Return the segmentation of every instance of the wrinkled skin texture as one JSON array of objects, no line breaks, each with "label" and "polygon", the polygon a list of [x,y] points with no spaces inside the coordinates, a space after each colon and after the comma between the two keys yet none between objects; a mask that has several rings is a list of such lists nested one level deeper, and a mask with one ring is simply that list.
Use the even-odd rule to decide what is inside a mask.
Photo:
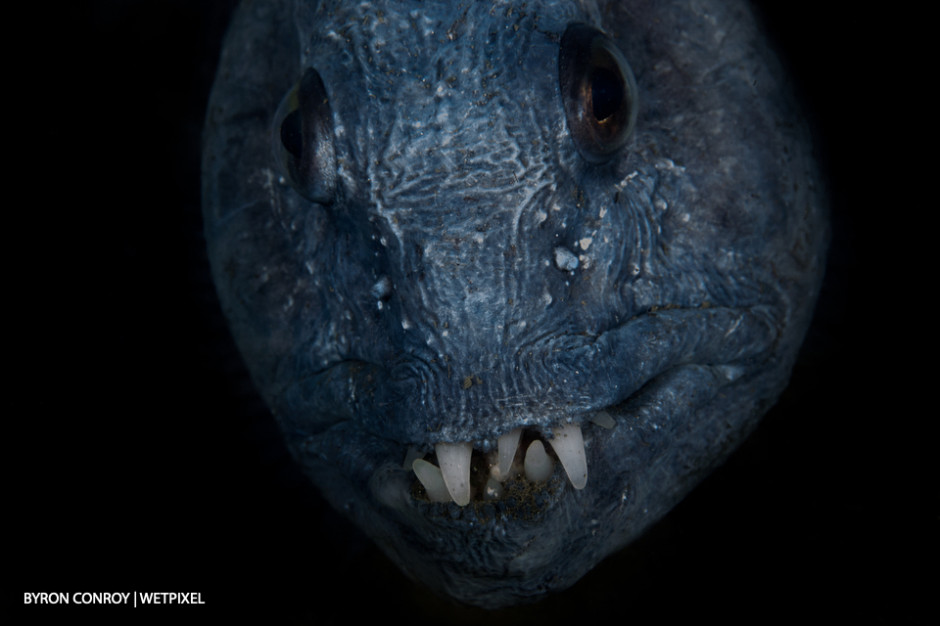
[{"label": "wrinkled skin texture", "polygon": [[[329,500],[369,534],[402,569],[438,591],[487,608],[519,603],[570,585],[611,552],[630,542],[672,507],[751,430],[784,387],[809,321],[822,274],[826,229],[809,143],[778,67],[745,5],[733,2],[586,2],[324,3],[245,2],[232,24],[208,111],[203,168],[205,230],[217,289],[242,354],[298,462]],[[437,443],[472,442],[476,450],[490,451],[499,436],[520,426],[550,442],[553,426],[581,424],[589,474],[585,489],[574,489],[558,464],[549,482],[493,502],[433,503],[424,499],[404,461],[409,448],[431,455]],[[636,127],[626,144],[603,164],[587,161],[572,137],[559,78],[560,40],[571,23],[586,23],[610,35],[635,74],[638,100]],[[308,68],[317,70],[327,93],[334,155],[331,192],[315,202],[298,193],[279,164],[278,106]],[[615,418],[611,430],[588,421],[601,409]],[[579,259],[576,268],[557,262],[558,249]]]}]

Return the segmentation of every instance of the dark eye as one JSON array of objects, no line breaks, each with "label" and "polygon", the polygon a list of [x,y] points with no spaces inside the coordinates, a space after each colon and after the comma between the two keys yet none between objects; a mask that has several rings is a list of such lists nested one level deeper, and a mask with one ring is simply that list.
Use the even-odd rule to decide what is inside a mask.
[{"label": "dark eye", "polygon": [[600,31],[586,24],[573,24],[568,26],[562,38],[559,56],[559,79],[569,130],[580,154],[590,163],[603,163],[623,147],[631,134],[637,117],[637,90],[633,74],[622,54],[610,38]]},{"label": "dark eye", "polygon": [[283,99],[277,110],[273,135],[274,149],[282,172],[298,192],[309,200],[322,204],[331,204],[335,197],[337,179],[331,109],[323,82],[316,70],[309,69]]}]

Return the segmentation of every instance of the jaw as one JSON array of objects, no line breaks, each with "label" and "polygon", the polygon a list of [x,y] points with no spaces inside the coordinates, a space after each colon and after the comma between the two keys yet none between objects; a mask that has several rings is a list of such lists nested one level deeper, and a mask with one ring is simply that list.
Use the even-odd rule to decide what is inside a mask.
[{"label": "jaw", "polygon": [[[339,421],[316,435],[294,438],[290,443],[297,459],[337,509],[346,512],[404,571],[433,589],[468,603],[491,609],[537,599],[546,592],[569,587],[606,556],[639,536],[646,528],[668,511],[748,433],[762,411],[780,390],[767,385],[774,373],[749,374],[739,365],[674,364],[647,381],[623,401],[570,418],[581,428],[589,477],[583,488],[576,488],[552,447],[553,429],[537,425],[524,427],[516,459],[518,465],[528,444],[541,439],[555,462],[547,480],[528,480],[523,469],[502,482],[499,497],[488,499],[479,474],[498,464],[498,457],[480,441],[474,448],[470,480],[474,485],[471,501],[463,507],[453,502],[434,502],[412,469],[416,447],[374,434],[352,420]],[[426,443],[422,451],[429,462],[439,463],[433,443]]]}]

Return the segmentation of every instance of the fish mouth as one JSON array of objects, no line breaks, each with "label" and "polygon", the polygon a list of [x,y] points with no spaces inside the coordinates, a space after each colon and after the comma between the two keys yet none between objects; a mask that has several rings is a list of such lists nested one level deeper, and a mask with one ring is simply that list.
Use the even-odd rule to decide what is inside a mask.
[{"label": "fish mouth", "polygon": [[[505,491],[530,489],[546,482],[554,475],[555,465],[560,464],[574,489],[582,489],[587,485],[588,474],[584,440],[580,424],[567,424],[553,429],[551,438],[547,442],[538,430],[516,428],[500,436],[495,450],[485,452],[475,449],[471,442],[455,443],[438,443],[435,447],[435,459],[430,461],[421,456],[405,462],[415,473],[418,483],[411,491],[416,498],[423,497],[432,502],[453,502],[459,506],[467,506],[472,500],[481,501],[500,501]],[[598,413],[596,421],[613,428],[614,422],[608,412]]]},{"label": "fish mouth", "polygon": [[[519,438],[508,473],[502,474],[499,445],[488,451],[472,446],[468,465],[469,499],[463,506],[456,502],[447,486],[427,488],[414,466],[447,464],[447,447],[437,444],[426,452],[370,434],[347,421],[295,443],[295,456],[334,507],[349,516],[405,574],[440,594],[489,609],[534,601],[548,592],[570,587],[607,555],[634,539],[673,506],[711,467],[695,467],[696,454],[680,452],[689,459],[676,470],[675,455],[685,435],[708,442],[712,448],[730,448],[738,442],[722,425],[702,435],[715,422],[707,417],[721,396],[735,395],[734,388],[746,379],[737,366],[682,365],[663,373],[618,405],[590,414],[579,424],[570,423],[545,430],[534,427],[513,428],[504,437]],[[583,438],[584,471],[571,477],[556,440],[578,428]],[[525,462],[539,446],[548,459],[546,475],[530,475]],[[696,426],[688,426],[688,415],[701,414]],[[702,449],[697,456],[706,458],[713,452]],[[497,471],[503,480],[492,481]]]},{"label": "fish mouth", "polygon": [[[550,427],[518,426],[501,434],[494,447],[486,440],[435,443],[432,448],[399,445],[400,465],[388,458],[386,467],[398,465],[395,471],[404,473],[410,480],[406,493],[411,504],[430,518],[442,514],[454,518],[456,508],[487,509],[486,519],[495,519],[524,505],[530,520],[553,502],[568,495],[575,496],[589,486],[589,466],[599,470],[598,485],[612,472],[607,452],[613,442],[628,436],[642,422],[641,430],[659,431],[657,420],[674,421],[713,399],[742,376],[742,368],[730,365],[712,366],[698,364],[680,366],[657,376],[620,404],[584,414],[581,420],[560,423]],[[636,445],[649,446],[649,440]]]},{"label": "fish mouth", "polygon": [[[752,414],[755,361],[764,362],[772,351],[776,328],[763,313],[748,310],[708,312],[724,339],[716,343],[703,338],[673,362],[649,368],[655,373],[632,381],[627,394],[599,399],[602,403],[540,417],[544,404],[538,402],[526,417],[504,422],[502,429],[487,427],[455,437],[391,438],[372,419],[337,413],[315,434],[286,430],[296,458],[332,504],[352,518],[402,570],[434,589],[466,602],[492,608],[525,601],[572,584],[605,556],[631,540],[667,511],[745,435],[743,427],[721,418],[722,412]],[[332,399],[353,385],[358,404],[352,411],[388,406],[397,399],[386,395],[380,369],[357,362],[331,368],[314,381],[319,389],[326,383]],[[692,316],[689,312],[671,311],[658,315],[672,323]],[[649,329],[648,320],[632,324],[631,337]]]}]

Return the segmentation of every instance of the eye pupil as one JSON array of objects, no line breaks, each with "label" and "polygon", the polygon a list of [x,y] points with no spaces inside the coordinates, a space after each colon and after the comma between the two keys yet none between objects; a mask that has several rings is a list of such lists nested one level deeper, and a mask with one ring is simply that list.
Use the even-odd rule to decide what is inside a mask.
[{"label": "eye pupil", "polygon": [[607,68],[598,68],[593,73],[591,80],[592,111],[596,120],[603,122],[608,119],[620,109],[624,101],[623,94],[624,83],[617,73]]},{"label": "eye pupil", "polygon": [[295,110],[287,115],[282,122],[280,129],[280,137],[283,147],[297,160],[302,159],[303,149],[302,119],[299,110]]}]

